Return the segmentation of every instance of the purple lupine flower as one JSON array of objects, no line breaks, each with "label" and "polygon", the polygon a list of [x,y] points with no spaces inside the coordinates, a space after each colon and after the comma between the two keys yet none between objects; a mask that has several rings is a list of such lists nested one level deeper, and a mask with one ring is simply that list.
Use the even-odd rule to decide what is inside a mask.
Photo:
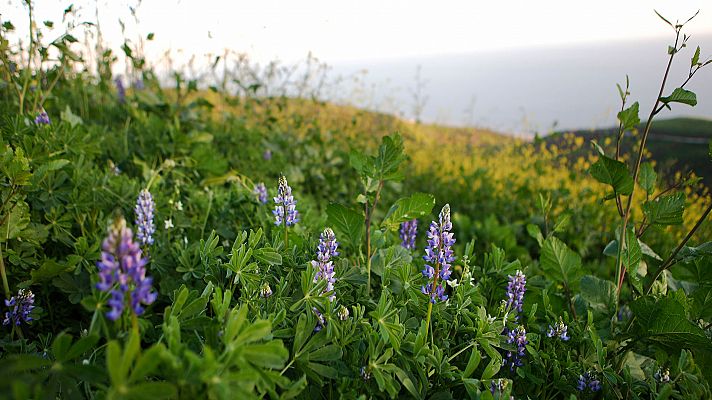
[{"label": "purple lupine flower", "polygon": [[400,238],[402,241],[401,245],[406,249],[411,250],[415,250],[415,243],[417,232],[417,218],[410,221],[406,221],[401,224],[400,231]]},{"label": "purple lupine flower", "polygon": [[582,375],[579,376],[577,383],[577,390],[583,392],[588,388],[592,392],[596,392],[601,390],[601,382],[595,376],[592,372],[586,372]]},{"label": "purple lupine flower", "polygon": [[433,280],[426,285],[421,287],[421,292],[429,296],[432,303],[436,303],[436,298],[445,301],[448,297],[445,292],[442,282],[438,282],[438,278],[442,281],[448,281],[451,274],[450,268],[451,264],[455,259],[451,246],[455,243],[454,234],[450,232],[452,225],[450,218],[450,207],[447,203],[442,209],[439,215],[439,222],[432,221],[427,235],[428,239],[424,259],[426,263],[422,273],[426,278]]},{"label": "purple lupine flower", "polygon": [[5,314],[3,325],[12,325],[19,326],[23,323],[30,323],[33,319],[30,314],[34,307],[34,294],[28,289],[20,289],[17,294],[17,295],[5,300],[5,304],[9,309]]},{"label": "purple lupine flower", "polygon": [[366,381],[367,381],[371,379],[371,374],[365,365],[360,368],[360,374],[363,380]]},{"label": "purple lupine flower", "polygon": [[141,78],[137,78],[137,79],[133,81],[133,88],[137,90],[143,90],[145,86],[144,83],[144,82]]},{"label": "purple lupine flower", "polygon": [[36,117],[34,121],[36,125],[47,125],[51,123],[51,121],[47,113],[43,110],[36,116]]},{"label": "purple lupine flower", "polygon": [[137,227],[137,237],[143,246],[154,244],[153,234],[155,231],[154,218],[155,204],[151,194],[147,189],[143,189],[138,196],[135,208],[136,219],[135,223]]},{"label": "purple lupine flower", "polygon": [[313,307],[312,310],[315,315],[317,318],[317,324],[314,329],[314,332],[318,332],[322,330],[325,327],[326,323],[325,319],[323,315],[317,308]]},{"label": "purple lupine flower", "polygon": [[254,188],[253,192],[257,197],[259,202],[266,204],[268,201],[268,196],[267,189],[264,183],[260,182],[260,183],[256,184]]},{"label": "purple lupine flower", "polygon": [[507,298],[506,305],[508,309],[515,309],[518,313],[522,313],[523,300],[526,289],[526,277],[519,269],[514,276],[509,275],[509,282],[507,288]]},{"label": "purple lupine flower", "polygon": [[264,160],[268,161],[272,159],[272,154],[271,150],[268,149],[264,151],[262,156]]},{"label": "purple lupine flower", "polygon": [[323,293],[332,293],[329,297],[330,301],[334,301],[336,297],[334,291],[334,284],[336,280],[334,270],[334,266],[331,258],[339,255],[337,249],[339,244],[336,240],[333,230],[326,227],[320,236],[320,241],[317,250],[317,259],[310,262],[316,270],[316,274],[313,281],[316,282],[320,279],[323,279],[327,283]]},{"label": "purple lupine flower", "polygon": [[516,352],[510,351],[506,351],[506,358],[503,359],[502,366],[508,365],[510,366],[510,370],[513,371],[518,367],[523,366],[523,359],[525,355],[525,347],[528,343],[526,335],[526,329],[521,325],[513,330],[510,330],[507,334],[507,344],[515,344],[516,348]]},{"label": "purple lupine flower", "polygon": [[278,192],[278,196],[274,197],[275,207],[273,213],[275,216],[275,225],[280,226],[284,220],[287,226],[295,225],[299,220],[299,214],[296,208],[296,201],[292,195],[292,190],[287,181],[286,176],[281,176],[279,180]]},{"label": "purple lupine flower", "polygon": [[110,292],[111,296],[107,303],[112,309],[105,315],[111,320],[116,320],[121,316],[125,307],[127,296],[131,308],[136,315],[141,315],[144,311],[143,305],[148,305],[153,303],[158,295],[152,291],[152,278],[146,276],[145,266],[149,260],[142,257],[142,252],[139,244],[133,241],[133,233],[126,225],[125,219],[119,218],[108,230],[108,235],[102,244],[101,260],[97,264],[99,271],[99,282],[95,287],[104,292]]},{"label": "purple lupine flower", "polygon": [[568,328],[566,324],[565,325],[563,321],[560,317],[559,321],[553,325],[549,325],[549,330],[546,336],[550,338],[555,337],[559,337],[562,341],[567,341],[571,338],[568,335]]},{"label": "purple lupine flower", "polygon": [[124,103],[125,102],[125,98],[126,92],[125,87],[121,78],[117,76],[114,81],[117,91],[117,96],[120,103]]}]

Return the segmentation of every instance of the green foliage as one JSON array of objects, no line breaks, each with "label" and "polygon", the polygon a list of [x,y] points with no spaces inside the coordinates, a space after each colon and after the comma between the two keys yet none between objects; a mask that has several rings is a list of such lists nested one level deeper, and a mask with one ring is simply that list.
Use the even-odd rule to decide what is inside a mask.
[{"label": "green foliage", "polygon": [[[37,50],[33,70],[24,65],[28,49],[12,45],[4,38],[15,26],[2,22],[0,90],[0,270],[8,298],[24,288],[35,293],[31,322],[0,329],[0,398],[195,399],[430,398],[711,398],[712,243],[698,244],[701,234],[682,244],[673,240],[687,232],[673,229],[690,221],[689,212],[710,200],[687,188],[692,178],[670,185],[664,169],[643,161],[635,183],[635,155],[623,151],[616,160],[603,140],[589,175],[612,191],[600,200],[597,183],[572,167],[573,156],[540,147],[537,143],[486,144],[469,137],[415,135],[404,121],[360,111],[350,120],[332,122],[310,109],[330,109],[333,105],[272,94],[267,80],[235,81],[234,76],[203,91],[204,82],[174,73],[175,86],[169,89],[147,66],[139,46],[127,40],[119,53],[90,54],[98,65],[88,68],[71,29],[47,44],[39,33],[31,38]],[[99,290],[97,268],[108,223],[121,214],[135,233],[135,198],[142,188],[150,189],[156,203],[154,244],[141,247],[157,298],[140,316],[128,311],[115,322],[106,317],[111,295]],[[450,282],[442,282],[448,300],[429,305],[423,286],[425,231],[436,204],[451,203],[455,243]],[[292,185],[302,221],[290,230],[288,248],[268,206],[259,202],[253,191],[257,182],[265,182],[271,196],[282,173]],[[335,230],[339,253],[329,260],[334,269],[334,289],[329,292],[317,259],[318,236],[327,226]],[[113,87],[111,71],[118,57],[125,57],[131,79],[141,79],[145,88],[131,87],[121,100]],[[506,306],[508,281],[520,269],[528,275],[522,313]],[[528,335],[521,366],[510,368],[510,354],[518,351],[507,335],[521,325]],[[466,168],[479,155],[514,160],[516,177],[481,164]],[[403,249],[397,230],[402,222],[414,219],[420,222],[415,249]],[[623,131],[640,128],[639,105],[637,101],[617,114]],[[660,103],[696,105],[696,94],[678,87]],[[587,372],[602,383],[599,393],[577,391],[577,380]],[[39,109],[47,110],[53,123],[39,126],[33,121]],[[706,64],[698,47],[691,59],[691,72]],[[569,340],[547,334],[561,323],[567,326]],[[441,149],[451,156],[440,160],[419,147]],[[619,249],[620,232],[611,227],[626,226],[625,244]],[[632,210],[626,225],[621,220],[630,197]],[[614,282],[618,260],[627,273]],[[36,29],[60,28],[47,20]],[[660,373],[669,370],[671,380],[664,383]],[[364,130],[361,120],[377,121]],[[631,93],[619,87],[622,101]],[[236,97],[227,82],[238,86]]]},{"label": "green foliage", "polygon": [[601,155],[598,160],[589,169],[590,175],[600,182],[611,186],[615,193],[626,195],[630,195],[633,189],[633,180],[626,166],[623,162],[615,160],[604,155]]}]

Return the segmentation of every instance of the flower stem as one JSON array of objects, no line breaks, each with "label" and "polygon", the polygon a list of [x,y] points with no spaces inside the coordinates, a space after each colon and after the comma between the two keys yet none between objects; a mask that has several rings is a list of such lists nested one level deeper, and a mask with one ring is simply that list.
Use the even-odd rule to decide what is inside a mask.
[{"label": "flower stem", "polygon": [[11,295],[7,278],[7,275],[4,262],[2,251],[2,246],[0,246],[0,274],[2,278],[2,282],[4,291],[5,293],[5,297],[10,300]]},{"label": "flower stem", "polygon": [[[285,250],[288,250],[288,229],[286,221],[287,220],[285,218],[284,225],[284,236]],[[284,217],[286,218],[286,216]]]},{"label": "flower stem", "polygon": [[429,327],[431,319],[432,307],[433,305],[432,300],[431,302],[429,298],[428,303],[428,307],[426,321],[426,326],[425,337],[427,341]]}]

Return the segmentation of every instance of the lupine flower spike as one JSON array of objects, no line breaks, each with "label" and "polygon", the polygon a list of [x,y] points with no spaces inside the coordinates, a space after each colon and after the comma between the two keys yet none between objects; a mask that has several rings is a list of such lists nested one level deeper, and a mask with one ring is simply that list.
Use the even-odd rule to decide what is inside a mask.
[{"label": "lupine flower spike", "polygon": [[268,195],[266,187],[264,183],[260,182],[260,183],[256,184],[254,188],[253,193],[257,198],[260,203],[266,204],[268,201]]},{"label": "lupine flower spike", "polygon": [[138,196],[135,208],[136,219],[135,223],[137,227],[137,237],[143,246],[149,245],[153,244],[154,240],[152,235],[155,233],[154,217],[155,205],[151,194],[147,189],[143,189]]},{"label": "lupine flower spike", "polygon": [[427,236],[428,238],[424,259],[426,263],[422,273],[429,281],[426,286],[421,287],[421,292],[430,297],[429,300],[426,322],[426,337],[428,332],[432,311],[432,306],[437,300],[444,301],[448,299],[442,281],[448,282],[451,274],[450,268],[451,264],[455,259],[451,246],[455,243],[454,234],[450,232],[452,228],[450,213],[450,207],[447,203],[442,209],[439,215],[439,220],[431,222]]},{"label": "lupine flower spike", "polygon": [[592,392],[596,392],[601,389],[601,385],[600,381],[596,378],[594,374],[590,372],[585,372],[584,374],[579,376],[577,384],[577,389],[581,392],[585,392],[588,388]]},{"label": "lupine flower spike", "polygon": [[[514,276],[509,275],[509,282],[507,288],[507,296],[506,305],[508,310],[515,310],[519,313],[521,313],[523,304],[524,294],[526,290],[526,277],[519,269]],[[517,320],[518,316],[514,319]]]},{"label": "lupine flower spike", "polygon": [[36,117],[34,121],[36,125],[47,125],[51,123],[51,121],[47,113],[43,110],[36,116]]},{"label": "lupine flower spike", "polygon": [[5,304],[9,309],[5,314],[3,325],[8,325],[19,326],[23,323],[30,323],[33,319],[30,314],[34,307],[34,294],[28,289],[20,289],[16,296],[11,297],[9,300],[5,300]]},{"label": "lupine flower spike", "polygon": [[105,315],[111,320],[116,320],[121,316],[127,303],[136,316],[144,313],[144,305],[152,304],[158,295],[152,291],[152,278],[146,276],[145,264],[149,261],[142,256],[142,252],[139,244],[133,241],[133,233],[126,225],[125,219],[120,218],[109,228],[107,237],[102,244],[101,260],[97,264],[99,271],[99,282],[95,287],[104,292],[109,292],[111,296],[108,303],[112,310]]},{"label": "lupine flower spike", "polygon": [[546,336],[550,338],[555,337],[559,337],[563,341],[567,341],[571,338],[568,335],[568,328],[566,324],[565,325],[563,321],[560,317],[559,321],[553,326],[549,325],[549,330]]},{"label": "lupine flower spike", "polygon": [[330,301],[334,301],[336,297],[334,291],[334,284],[336,280],[334,275],[334,266],[331,258],[340,254],[337,250],[339,244],[336,240],[333,230],[326,227],[320,236],[320,241],[317,250],[317,259],[310,262],[316,270],[316,274],[313,281],[316,282],[320,279],[326,281],[326,286],[323,293],[332,293],[329,297]]},{"label": "lupine flower spike", "polygon": [[292,195],[292,190],[287,181],[286,176],[281,176],[279,180],[278,191],[278,196],[274,197],[275,207],[273,211],[275,218],[275,225],[279,226],[284,224],[285,247],[288,247],[288,227],[296,224],[299,220],[299,214],[296,208],[296,201]]},{"label": "lupine flower spike", "polygon": [[286,177],[281,176],[279,180],[278,192],[278,196],[273,199],[276,205],[273,213],[275,216],[275,223],[278,227],[284,223],[288,226],[295,225],[299,220],[299,214],[296,208],[296,202],[292,194],[292,190],[287,181]]},{"label": "lupine flower spike", "polygon": [[117,96],[120,103],[124,103],[125,102],[125,98],[126,92],[125,87],[123,81],[120,77],[116,77],[114,81],[117,91]]},{"label": "lupine flower spike", "polygon": [[415,250],[415,243],[417,232],[417,219],[412,219],[414,220],[404,222],[401,224],[400,231],[400,238],[402,242],[401,244],[403,248],[410,250]]},{"label": "lupine flower spike", "polygon": [[511,371],[514,371],[518,367],[523,365],[522,359],[525,357],[525,347],[528,343],[526,335],[526,329],[522,326],[518,326],[517,328],[508,332],[507,337],[507,343],[515,345],[517,351],[507,351],[506,357],[503,361],[503,365],[509,365]]}]

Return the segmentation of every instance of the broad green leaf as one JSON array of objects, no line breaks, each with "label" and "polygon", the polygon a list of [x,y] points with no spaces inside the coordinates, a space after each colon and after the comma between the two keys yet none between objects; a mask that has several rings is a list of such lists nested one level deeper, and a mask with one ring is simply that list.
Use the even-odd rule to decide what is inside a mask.
[{"label": "broad green leaf", "polygon": [[623,130],[629,130],[635,128],[640,123],[639,112],[639,103],[635,101],[630,107],[619,112],[617,116],[619,120],[622,125]]},{"label": "broad green leaf", "polygon": [[340,236],[340,241],[346,239],[353,247],[357,247],[361,240],[364,228],[365,218],[362,214],[337,203],[332,203],[327,206],[326,212],[327,214],[327,224],[335,230]]},{"label": "broad green leaf", "polygon": [[635,322],[643,338],[665,345],[680,348],[699,348],[712,349],[712,344],[701,328],[687,319],[687,314],[684,304],[680,301],[687,301],[685,295],[679,291],[668,295],[657,300],[651,296],[641,297],[631,303],[630,307],[636,317]]},{"label": "broad green leaf", "polygon": [[362,176],[370,177],[374,177],[375,173],[374,172],[375,167],[374,167],[372,159],[366,155],[360,152],[356,151],[352,151],[350,154],[350,163],[353,168]]},{"label": "broad green leaf", "polygon": [[584,275],[580,281],[580,289],[581,297],[588,302],[589,306],[594,312],[598,312],[609,315],[615,310],[616,294],[616,287],[614,283],[610,281],[601,279],[591,275]]},{"label": "broad green leaf", "polygon": [[697,104],[696,93],[680,88],[676,88],[670,96],[660,97],[660,101],[665,104],[668,105],[673,102],[685,104],[692,106],[694,106]]},{"label": "broad green leaf", "polygon": [[647,217],[650,224],[657,225],[678,225],[683,223],[683,216],[685,205],[685,196],[684,192],[679,192],[673,194],[661,196],[655,200],[644,203],[643,208],[644,212]]},{"label": "broad green leaf", "polygon": [[39,269],[31,271],[30,275],[33,283],[39,283],[47,281],[63,273],[72,271],[76,268],[76,263],[73,264],[68,262],[66,263],[59,263],[52,259],[46,259],[42,264]]},{"label": "broad green leaf", "polygon": [[539,226],[532,224],[527,224],[526,228],[529,235],[530,236],[535,239],[540,247],[543,245],[544,239],[543,235]]},{"label": "broad green leaf", "polygon": [[616,193],[624,195],[630,195],[633,189],[633,180],[625,164],[621,162],[602,155],[589,169],[590,174],[597,180],[602,183],[610,185]]},{"label": "broad green leaf", "polygon": [[30,223],[30,210],[28,204],[21,200],[18,200],[17,202],[9,206],[11,210],[8,216],[0,214],[0,222],[4,219],[4,223],[0,227],[0,243],[23,236],[23,231]]},{"label": "broad green leaf", "polygon": [[553,235],[545,240],[544,245],[541,250],[540,264],[546,275],[551,279],[563,283],[568,286],[580,276],[581,272],[581,257],[573,251],[564,243]]},{"label": "broad green leaf", "polygon": [[651,163],[649,162],[645,162],[641,164],[639,175],[639,185],[649,194],[647,195],[652,195],[655,190],[656,183],[657,179],[657,175]]},{"label": "broad green leaf", "polygon": [[397,230],[402,222],[420,218],[429,214],[434,206],[435,200],[433,195],[422,193],[416,193],[409,197],[399,199],[391,207],[387,213],[381,225],[391,230]]},{"label": "broad green leaf", "polygon": [[399,171],[400,166],[405,159],[403,140],[399,134],[395,134],[391,136],[383,136],[382,143],[379,147],[378,154],[374,160],[374,165],[376,174],[375,178],[380,181],[387,180],[401,180],[402,176]]}]

